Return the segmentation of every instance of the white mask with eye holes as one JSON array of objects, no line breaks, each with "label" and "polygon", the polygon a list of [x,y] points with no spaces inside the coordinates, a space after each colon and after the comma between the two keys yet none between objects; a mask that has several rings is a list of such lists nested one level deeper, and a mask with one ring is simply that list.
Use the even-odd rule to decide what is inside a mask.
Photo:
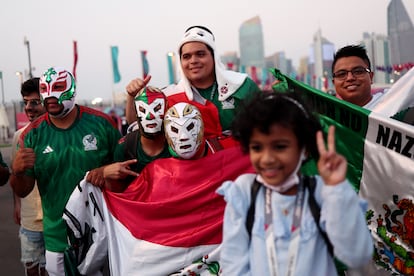
[{"label": "white mask with eye holes", "polygon": [[51,67],[40,77],[39,84],[40,94],[43,101],[47,101],[47,99],[53,97],[57,99],[59,104],[64,105],[62,110],[59,114],[49,115],[57,118],[62,118],[66,116],[75,106],[75,102],[76,90],[75,80],[72,74],[68,71],[62,68],[58,67]]},{"label": "white mask with eye holes", "polygon": [[163,120],[165,112],[166,98],[162,91],[154,87],[146,87],[141,90],[135,99],[135,104],[139,126],[143,135],[148,138],[161,133],[163,129]]},{"label": "white mask with eye holes", "polygon": [[177,103],[167,110],[164,120],[164,128],[169,147],[170,153],[175,157],[186,159],[191,159],[204,148],[201,146],[204,141],[203,135],[204,131],[204,126],[202,120],[200,111],[193,105],[186,103]]}]

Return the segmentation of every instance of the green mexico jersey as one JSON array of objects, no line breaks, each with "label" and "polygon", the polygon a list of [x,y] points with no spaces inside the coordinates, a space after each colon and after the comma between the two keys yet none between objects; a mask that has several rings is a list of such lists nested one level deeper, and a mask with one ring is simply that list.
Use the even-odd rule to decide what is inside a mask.
[{"label": "green mexico jersey", "polygon": [[110,118],[106,115],[96,110],[78,105],[78,117],[69,129],[57,129],[50,121],[47,114],[32,123],[23,133],[21,138],[26,148],[32,148],[37,156],[34,169],[26,171],[26,175],[33,175],[36,179],[41,197],[44,216],[43,220],[44,226],[44,237],[47,250],[55,252],[63,252],[67,246],[66,225],[62,218],[65,206],[73,190],[85,176],[86,172],[111,162],[114,150],[120,135]]},{"label": "green mexico jersey", "polygon": [[[162,151],[158,154],[154,156],[150,156],[146,154],[142,148],[140,138],[140,134],[139,129],[135,131],[130,133],[120,139],[116,147],[114,155],[114,162],[120,162],[125,161],[128,159],[133,159],[133,158],[137,159],[137,163],[134,165],[130,165],[131,170],[140,173],[147,164],[156,159],[161,158],[165,158],[172,157],[168,149],[168,145],[166,142]],[[136,151],[130,154],[126,154],[126,150],[125,148],[127,144],[127,139],[131,139],[134,143],[136,140]]]},{"label": "green mexico jersey", "polygon": [[215,84],[213,88],[202,89],[198,89],[199,93],[206,99],[213,102],[217,108],[219,113],[220,121],[223,131],[229,130],[236,112],[237,108],[240,104],[241,101],[247,98],[254,93],[261,91],[253,80],[247,77],[243,83],[238,89],[237,91],[224,101],[219,101],[217,90],[212,93],[212,89],[217,89],[217,84]]}]

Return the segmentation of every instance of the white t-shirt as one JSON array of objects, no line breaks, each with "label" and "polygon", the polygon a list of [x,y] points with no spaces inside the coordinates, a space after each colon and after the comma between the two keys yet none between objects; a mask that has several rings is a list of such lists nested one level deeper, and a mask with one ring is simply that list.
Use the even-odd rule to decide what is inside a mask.
[{"label": "white t-shirt", "polygon": [[372,110],[376,105],[377,104],[379,103],[381,98],[384,94],[384,92],[378,92],[374,94],[372,98],[368,103],[363,106],[365,108],[369,110]]}]

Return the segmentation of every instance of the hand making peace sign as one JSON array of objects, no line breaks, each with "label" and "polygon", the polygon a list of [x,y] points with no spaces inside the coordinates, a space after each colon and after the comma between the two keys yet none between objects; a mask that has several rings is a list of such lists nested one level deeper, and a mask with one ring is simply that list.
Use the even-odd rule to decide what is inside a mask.
[{"label": "hand making peace sign", "polygon": [[336,185],[344,181],[346,177],[347,167],[347,161],[344,156],[341,155],[336,152],[335,143],[335,130],[334,126],[330,126],[328,131],[327,144],[327,149],[325,143],[322,132],[318,131],[316,135],[318,150],[320,156],[317,165],[320,176],[322,177],[326,185]]}]

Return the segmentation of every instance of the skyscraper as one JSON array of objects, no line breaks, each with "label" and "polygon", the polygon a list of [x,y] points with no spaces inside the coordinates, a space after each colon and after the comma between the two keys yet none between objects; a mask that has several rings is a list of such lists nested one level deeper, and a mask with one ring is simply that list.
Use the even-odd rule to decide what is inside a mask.
[{"label": "skyscraper", "polygon": [[309,72],[312,77],[311,84],[312,86],[325,91],[331,88],[333,84],[329,81],[329,77],[332,75],[331,68],[335,51],[335,47],[333,43],[332,43],[322,36],[320,28],[315,34],[313,39],[313,43],[310,50],[309,61]]},{"label": "skyscraper", "polygon": [[264,57],[264,44],[262,28],[260,17],[256,16],[246,21],[240,26],[239,31],[240,62],[241,66],[249,67],[254,66],[257,68],[263,68],[265,60]]},{"label": "skyscraper", "polygon": [[390,76],[390,72],[385,68],[391,67],[389,41],[387,37],[383,35],[364,33],[363,36],[363,44],[364,44],[371,62],[371,68],[374,72],[374,83],[387,84],[391,82]]},{"label": "skyscraper", "polygon": [[391,62],[395,65],[401,64],[405,64],[410,62],[414,62],[414,53],[413,49],[414,41],[414,29],[413,24],[406,10],[402,0],[392,0],[388,6],[387,16],[388,18],[388,35],[390,42]]}]

